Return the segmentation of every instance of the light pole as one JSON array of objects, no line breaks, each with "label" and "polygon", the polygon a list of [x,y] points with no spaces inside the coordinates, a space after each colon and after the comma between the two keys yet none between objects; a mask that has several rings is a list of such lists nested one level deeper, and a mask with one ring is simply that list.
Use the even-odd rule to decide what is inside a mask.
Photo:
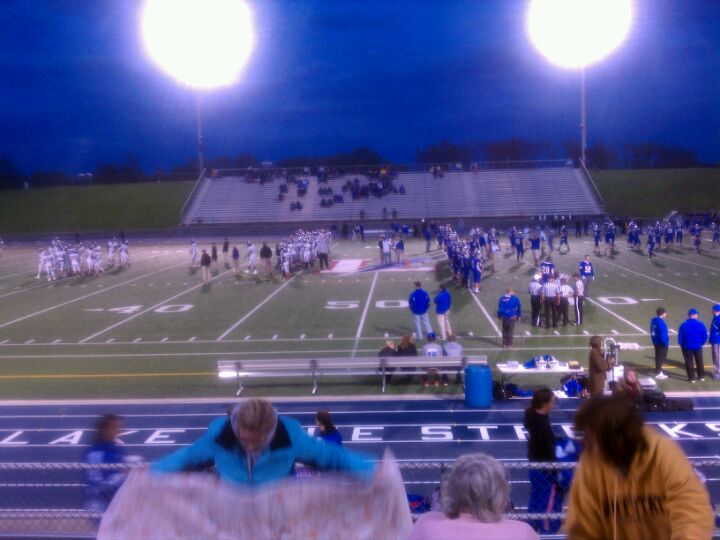
[{"label": "light pole", "polygon": [[633,0],[532,0],[527,13],[527,32],[530,40],[537,50],[551,63],[561,68],[579,70],[580,78],[580,99],[581,161],[585,166],[587,145],[586,84],[586,68],[600,61],[617,49],[626,37],[631,27],[633,15]]},{"label": "light pole", "polygon": [[580,67],[580,83],[581,89],[580,110],[581,148],[581,161],[584,166],[586,162],[587,134],[586,111],[586,90],[585,71],[585,67]]},{"label": "light pole", "polygon": [[[203,129],[203,91],[232,85],[237,83],[254,47],[254,37],[251,12],[245,0],[145,0],[140,21],[144,45],[149,56],[161,69],[183,85],[195,90],[198,157],[198,170],[201,175],[205,167],[205,151]],[[212,35],[207,36],[206,29],[211,29]]]},{"label": "light pole", "polygon": [[196,113],[197,133],[198,155],[198,175],[202,175],[205,168],[204,164],[205,162],[205,153],[203,137],[202,108],[201,96],[199,90],[196,93]]}]

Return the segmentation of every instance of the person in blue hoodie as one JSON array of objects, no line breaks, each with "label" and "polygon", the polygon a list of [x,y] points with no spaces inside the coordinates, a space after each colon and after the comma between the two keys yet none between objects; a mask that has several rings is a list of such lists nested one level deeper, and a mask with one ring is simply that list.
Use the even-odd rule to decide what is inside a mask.
[{"label": "person in blue hoodie", "polygon": [[215,419],[203,436],[191,445],[178,450],[154,463],[150,469],[156,473],[165,473],[196,470],[214,465],[215,469],[222,480],[239,484],[255,486],[289,477],[293,474],[295,462],[309,464],[320,470],[346,471],[363,478],[370,478],[375,470],[375,464],[363,455],[349,451],[337,444],[330,444],[310,437],[297,420],[288,417],[280,416],[270,402],[262,399],[249,399],[234,407],[230,415]]},{"label": "person in blue hoodie", "polygon": [[693,361],[697,368],[697,375],[702,382],[705,377],[702,349],[708,338],[707,330],[703,323],[698,319],[698,312],[695,308],[688,310],[688,319],[680,325],[678,332],[678,340],[684,359],[689,383],[696,383],[695,371]]},{"label": "person in blue hoodie", "polygon": [[439,326],[441,339],[445,341],[448,335],[452,335],[452,330],[449,319],[452,300],[451,296],[444,285],[441,285],[439,293],[435,295],[434,299],[437,321]]},{"label": "person in blue hoodie", "polygon": [[428,334],[433,332],[427,312],[430,306],[430,298],[428,293],[423,289],[421,282],[414,282],[415,289],[410,295],[408,300],[409,308],[413,316],[415,326],[418,340],[423,340],[423,336],[421,322],[424,326]]},{"label": "person in blue hoodie", "polygon": [[501,320],[502,326],[502,334],[503,348],[508,348],[512,347],[515,322],[521,318],[521,303],[518,297],[514,295],[513,289],[508,288],[503,296],[499,300],[497,315]]},{"label": "person in blue hoodie", "polygon": [[[120,417],[112,414],[106,414],[97,421],[95,437],[93,443],[84,454],[85,463],[93,465],[121,464],[125,462],[125,454],[123,449],[117,441],[118,436],[122,430],[122,421]],[[127,476],[127,471],[120,468],[112,469],[93,468],[86,471],[85,502],[85,509],[94,512],[104,512]]]},{"label": "person in blue hoodie", "polygon": [[665,320],[667,313],[664,307],[658,307],[656,311],[656,316],[650,322],[650,335],[655,351],[655,378],[659,380],[667,379],[667,375],[662,372],[662,367],[667,358],[669,343],[668,329]]},{"label": "person in blue hoodie", "polygon": [[713,376],[714,380],[720,380],[720,304],[715,304],[712,309],[713,312],[713,316],[710,327],[710,334],[709,341],[711,346],[712,358],[715,369],[714,375]]}]

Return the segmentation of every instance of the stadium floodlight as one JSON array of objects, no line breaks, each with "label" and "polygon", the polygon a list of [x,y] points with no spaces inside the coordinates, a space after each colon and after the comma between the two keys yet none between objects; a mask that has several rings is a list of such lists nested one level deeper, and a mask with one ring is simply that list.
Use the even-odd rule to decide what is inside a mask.
[{"label": "stadium floodlight", "polygon": [[254,38],[251,12],[245,0],[146,0],[141,13],[141,31],[145,49],[150,58],[166,73],[184,85],[195,89],[197,93],[197,118],[199,165],[200,173],[204,168],[204,149],[202,132],[201,91],[232,85],[238,81],[254,47]]},{"label": "stadium floodlight", "polygon": [[527,13],[527,32],[530,40],[535,47],[550,63],[565,69],[579,69],[581,78],[581,158],[584,165],[586,144],[585,81],[585,68],[600,61],[616,50],[626,38],[631,28],[633,17],[633,0],[532,0]]}]

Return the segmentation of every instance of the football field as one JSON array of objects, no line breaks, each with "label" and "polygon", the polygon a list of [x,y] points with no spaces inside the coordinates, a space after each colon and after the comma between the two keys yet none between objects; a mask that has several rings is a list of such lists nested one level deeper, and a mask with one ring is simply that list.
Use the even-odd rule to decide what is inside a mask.
[{"label": "football field", "polygon": [[[318,272],[316,268],[296,272],[291,280],[233,272],[220,263],[210,285],[202,285],[199,269],[189,267],[188,240],[132,241],[131,246],[132,268],[109,271],[98,277],[70,278],[52,283],[36,278],[38,245],[8,246],[0,259],[0,394],[4,399],[232,396],[234,384],[217,379],[216,360],[235,359],[376,356],[386,339],[396,340],[414,330],[406,302],[416,280],[433,296],[444,282],[453,296],[451,323],[467,355],[487,355],[491,364],[510,359],[523,362],[539,354],[552,354],[562,361],[579,360],[586,366],[589,336],[596,334],[639,345],[639,350],[621,350],[621,362],[649,373],[653,360],[647,328],[657,306],[667,307],[672,346],[666,368],[670,378],[660,384],[665,390],[689,390],[674,332],[691,306],[697,308],[706,324],[711,318],[710,306],[720,300],[720,250],[705,237],[701,255],[694,252],[688,239],[684,248],[659,249],[656,260],[627,250],[624,238],[618,240],[614,257],[592,255],[592,238],[571,239],[570,253],[553,256],[559,271],[572,275],[585,253],[591,255],[597,277],[590,287],[583,326],[560,326],[558,330],[530,327],[527,286],[534,272],[529,251],[519,265],[508,250],[496,255],[494,265],[486,265],[479,295],[451,283],[449,269],[440,251],[425,252],[425,242],[409,241],[406,248],[409,263],[380,268],[376,239],[364,243],[338,240],[332,250],[330,271]],[[516,327],[514,349],[501,349],[496,312],[498,299],[507,286],[515,288],[523,303],[523,319]],[[320,385],[321,395],[371,394],[380,392],[376,379],[344,379]],[[282,385],[250,381],[246,395],[308,395],[308,381],[294,379]],[[454,393],[458,387],[424,389],[418,380],[389,387],[391,393]],[[715,390],[717,384],[709,380],[693,386],[693,390]],[[232,238],[244,254],[244,239]],[[712,364],[706,349],[705,366]],[[520,386],[534,381],[515,380]]]}]

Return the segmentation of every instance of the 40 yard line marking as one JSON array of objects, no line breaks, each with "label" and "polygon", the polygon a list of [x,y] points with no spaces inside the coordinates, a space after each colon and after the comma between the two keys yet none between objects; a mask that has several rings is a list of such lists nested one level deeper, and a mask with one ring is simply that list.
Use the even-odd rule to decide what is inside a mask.
[{"label": "40 yard line marking", "polygon": [[491,325],[495,331],[498,337],[502,337],[502,334],[494,320],[492,319],[487,311],[483,305],[478,298],[476,294],[472,294],[471,296]]},{"label": "40 yard line marking", "polygon": [[157,274],[180,266],[184,266],[186,263],[181,263],[168,266],[163,268],[111,286],[70,300],[35,312],[1,324],[0,325],[0,329],[22,321],[48,312],[61,307],[80,301],[98,294],[102,294],[114,289]]},{"label": "40 yard line marking", "polygon": [[[81,344],[91,340],[134,319],[158,308],[165,304],[174,300],[196,289],[206,286],[206,282],[201,282],[170,297],[156,304],[114,324],[79,341]],[[220,278],[232,270],[227,270],[211,278],[210,282]]]},{"label": "40 yard line marking", "polygon": [[355,341],[351,357],[355,357],[364,325],[371,300],[377,280],[379,273],[376,271],[374,275],[368,295],[358,327],[355,337]]},{"label": "40 yard line marking", "polygon": [[234,330],[244,322],[258,310],[293,281],[294,279],[302,274],[302,272],[298,272],[300,273],[296,274],[277,289],[273,292],[244,316],[235,323],[218,337],[215,341],[221,341]]}]

